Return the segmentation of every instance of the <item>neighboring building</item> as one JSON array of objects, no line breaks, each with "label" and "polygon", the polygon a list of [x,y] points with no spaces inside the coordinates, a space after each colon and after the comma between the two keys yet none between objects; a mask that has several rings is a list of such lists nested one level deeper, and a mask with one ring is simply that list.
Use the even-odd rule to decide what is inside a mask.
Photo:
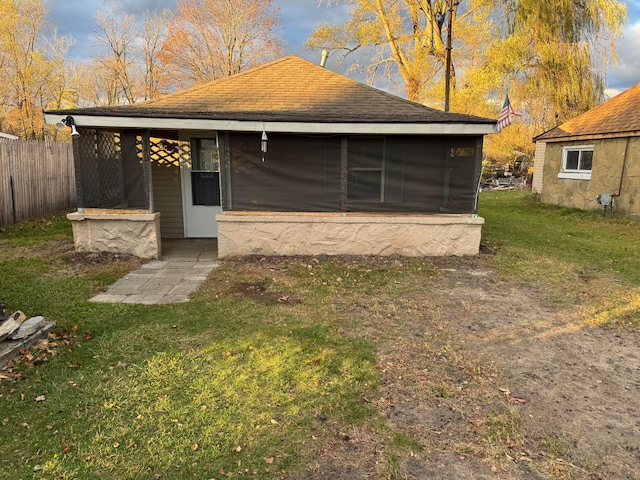
[{"label": "neighboring building", "polygon": [[4,139],[15,140],[19,139],[19,137],[14,135],[1,132],[0,133],[0,139]]},{"label": "neighboring building", "polygon": [[614,209],[632,215],[640,215],[640,83],[606,102],[559,126],[534,138],[536,142],[536,157],[534,179],[534,191],[539,190],[541,202],[582,209],[601,208],[598,197],[604,193],[612,197]]},{"label": "neighboring building", "polygon": [[140,104],[46,112],[47,123],[57,123],[66,115],[67,124],[76,123],[80,136],[74,136],[79,211],[70,215],[77,249],[123,251],[150,258],[161,254],[160,238],[218,238],[219,257],[238,255],[358,254],[420,256],[477,254],[483,220],[477,216],[477,188],[481,171],[483,135],[494,132],[495,120],[435,110],[369,87],[292,55],[251,70]]}]

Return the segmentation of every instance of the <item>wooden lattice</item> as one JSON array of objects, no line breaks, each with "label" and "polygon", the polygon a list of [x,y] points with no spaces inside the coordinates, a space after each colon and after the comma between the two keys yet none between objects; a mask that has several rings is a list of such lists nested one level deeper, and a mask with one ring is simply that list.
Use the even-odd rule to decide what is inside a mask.
[{"label": "wooden lattice", "polygon": [[[150,158],[151,162],[161,166],[174,167],[180,167],[180,165],[190,165],[190,144],[186,141],[162,139],[152,137],[150,140]],[[139,156],[142,156],[142,145],[139,145]]]},{"label": "wooden lattice", "polygon": [[82,206],[103,206],[118,203],[121,195],[121,175],[119,157],[120,159],[120,137],[119,133],[90,130],[86,129],[79,138],[81,186],[82,190]]}]

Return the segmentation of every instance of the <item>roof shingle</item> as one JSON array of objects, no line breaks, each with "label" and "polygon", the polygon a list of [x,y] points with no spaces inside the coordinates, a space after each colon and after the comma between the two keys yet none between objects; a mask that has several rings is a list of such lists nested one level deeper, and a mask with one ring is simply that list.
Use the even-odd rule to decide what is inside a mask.
[{"label": "roof shingle", "polygon": [[632,132],[640,132],[640,83],[624,92],[582,114],[534,138],[535,141],[542,140],[546,141],[555,140],[560,140],[571,137],[587,137],[601,135],[623,135]]},{"label": "roof shingle", "polygon": [[495,123],[495,120],[463,114],[447,113],[412,102],[358,82],[296,56],[290,55],[239,74],[133,105],[100,107],[47,112],[82,115],[212,119],[221,120],[240,120],[296,122],[395,123],[465,123],[486,124]]}]

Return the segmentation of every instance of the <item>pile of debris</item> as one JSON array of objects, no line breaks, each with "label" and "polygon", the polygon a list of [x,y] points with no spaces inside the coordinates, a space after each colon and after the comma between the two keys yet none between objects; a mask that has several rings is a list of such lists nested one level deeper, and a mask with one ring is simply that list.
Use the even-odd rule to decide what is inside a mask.
[{"label": "pile of debris", "polygon": [[530,185],[530,182],[526,176],[507,176],[505,177],[494,177],[485,179],[481,186],[483,190],[522,190]]},{"label": "pile of debris", "polygon": [[5,313],[5,305],[0,303],[0,369],[3,369],[9,361],[16,357],[23,351],[28,349],[37,344],[40,340],[48,335],[51,330],[55,327],[55,323],[47,320],[41,316],[37,316],[27,319],[26,315],[19,310],[8,316]]}]

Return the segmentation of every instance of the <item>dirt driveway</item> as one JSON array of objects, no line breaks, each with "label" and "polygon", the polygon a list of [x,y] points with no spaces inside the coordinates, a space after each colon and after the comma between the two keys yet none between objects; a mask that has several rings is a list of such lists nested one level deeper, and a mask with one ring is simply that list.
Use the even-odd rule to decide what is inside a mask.
[{"label": "dirt driveway", "polygon": [[[394,438],[386,438],[375,430],[355,428],[341,434],[316,457],[304,479],[365,479],[374,478],[441,479],[522,479],[565,478],[588,479],[640,479],[640,342],[637,335],[589,325],[575,313],[580,305],[553,307],[546,285],[514,285],[497,277],[482,256],[476,258],[435,260],[437,272],[426,287],[398,298],[382,293],[375,302],[361,303],[341,299],[346,318],[356,314],[366,320],[349,328],[375,342],[379,351],[379,367],[383,378],[379,399],[366,399],[377,406],[397,432]],[[388,443],[404,441],[404,454],[388,459]],[[584,278],[586,292],[597,287]]]}]

